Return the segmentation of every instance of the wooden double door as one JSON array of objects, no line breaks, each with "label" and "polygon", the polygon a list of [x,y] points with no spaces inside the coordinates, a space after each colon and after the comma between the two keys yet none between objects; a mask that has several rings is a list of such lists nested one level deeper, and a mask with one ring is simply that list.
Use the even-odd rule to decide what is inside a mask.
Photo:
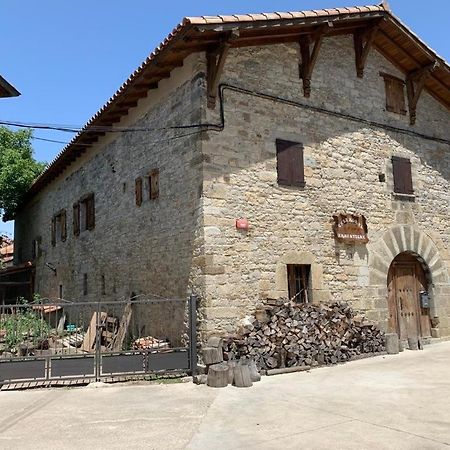
[{"label": "wooden double door", "polygon": [[388,293],[389,315],[388,328],[390,332],[396,332],[401,340],[412,338],[425,337],[430,336],[431,330],[429,310],[421,307],[420,300],[420,291],[427,291],[427,282],[424,270],[415,256],[406,253],[402,253],[395,258],[390,267],[388,278]]}]

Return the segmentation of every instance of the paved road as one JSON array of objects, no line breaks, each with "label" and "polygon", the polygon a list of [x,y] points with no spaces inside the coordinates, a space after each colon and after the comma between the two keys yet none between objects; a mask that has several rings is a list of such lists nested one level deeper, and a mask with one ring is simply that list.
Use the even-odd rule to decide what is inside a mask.
[{"label": "paved road", "polygon": [[424,351],[406,351],[399,355],[374,358],[302,373],[267,377],[249,389],[213,389],[188,383],[165,385],[111,385],[101,388],[83,388],[0,392],[0,449],[88,449],[97,448],[120,449],[281,449],[450,449],[450,341],[426,347]]}]

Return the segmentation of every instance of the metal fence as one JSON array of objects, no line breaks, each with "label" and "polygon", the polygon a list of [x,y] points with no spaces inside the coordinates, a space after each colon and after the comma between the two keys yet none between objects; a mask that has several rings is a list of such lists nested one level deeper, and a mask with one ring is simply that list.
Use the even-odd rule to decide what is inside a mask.
[{"label": "metal fence", "polygon": [[0,305],[0,385],[29,381],[46,382],[57,380],[67,380],[96,381],[129,375],[140,376],[156,373],[181,372],[195,373],[197,362],[196,343],[196,296],[185,299],[153,299],[138,297],[125,301],[103,302],[45,302],[9,305]]}]

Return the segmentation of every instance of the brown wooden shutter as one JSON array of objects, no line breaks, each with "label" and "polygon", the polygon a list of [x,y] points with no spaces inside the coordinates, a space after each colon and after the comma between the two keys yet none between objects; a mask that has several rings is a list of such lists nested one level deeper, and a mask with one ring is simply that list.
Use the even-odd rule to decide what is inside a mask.
[{"label": "brown wooden shutter", "polygon": [[95,227],[95,201],[94,194],[91,194],[86,200],[86,229],[89,230],[93,230]]},{"label": "brown wooden shutter", "polygon": [[52,219],[51,224],[51,245],[54,246],[56,245],[56,218],[55,215]]},{"label": "brown wooden shutter", "polygon": [[404,81],[400,79],[390,75],[381,73],[384,78],[386,98],[386,110],[392,112],[400,114],[406,114],[405,98],[404,91]]},{"label": "brown wooden shutter", "polygon": [[149,198],[153,200],[158,198],[159,196],[159,169],[155,169],[150,172],[149,177]]},{"label": "brown wooden shutter", "polygon": [[411,195],[414,194],[412,180],[411,167],[411,163],[409,159],[393,156],[392,159],[393,170],[394,186],[394,193],[407,194]]},{"label": "brown wooden shutter", "polygon": [[140,177],[135,180],[135,202],[137,207],[141,206],[142,202],[142,193],[143,195],[142,188],[142,178]]},{"label": "brown wooden shutter", "polygon": [[276,140],[277,156],[277,162],[278,184],[285,185],[289,185],[303,187],[305,186],[304,171],[304,166],[303,145],[299,143],[278,139]]},{"label": "brown wooden shutter", "polygon": [[80,204],[81,203],[77,202],[73,204],[73,232],[75,236],[79,236],[80,232]]},{"label": "brown wooden shutter", "polygon": [[61,241],[65,241],[67,237],[67,225],[66,214],[66,210],[62,210],[60,214],[60,218],[61,234]]}]

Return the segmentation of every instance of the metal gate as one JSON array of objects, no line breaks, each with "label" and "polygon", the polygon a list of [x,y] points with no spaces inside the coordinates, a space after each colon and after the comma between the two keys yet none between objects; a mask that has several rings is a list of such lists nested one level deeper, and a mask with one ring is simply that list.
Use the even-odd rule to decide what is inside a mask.
[{"label": "metal gate", "polygon": [[153,374],[185,372],[195,374],[197,362],[196,317],[197,300],[194,295],[187,299],[159,299],[136,297],[125,301],[103,302],[45,302],[8,305],[0,305],[0,385],[15,383],[38,382],[44,385],[56,381],[70,380],[83,382],[104,380],[127,376],[142,376]]}]

